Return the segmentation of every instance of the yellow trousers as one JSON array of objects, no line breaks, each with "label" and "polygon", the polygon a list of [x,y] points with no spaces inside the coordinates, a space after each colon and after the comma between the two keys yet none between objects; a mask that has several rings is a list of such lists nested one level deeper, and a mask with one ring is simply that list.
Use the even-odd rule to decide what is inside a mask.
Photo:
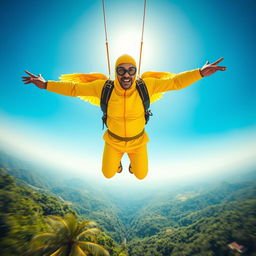
[{"label": "yellow trousers", "polygon": [[102,171],[104,175],[106,178],[110,178],[114,176],[118,170],[119,165],[124,153],[127,153],[131,163],[131,170],[138,179],[144,179],[146,176],[148,172],[148,162],[147,149],[147,145],[145,144],[138,148],[131,150],[130,150],[126,148],[126,150],[122,150],[115,148],[106,142],[105,143],[102,164]]}]

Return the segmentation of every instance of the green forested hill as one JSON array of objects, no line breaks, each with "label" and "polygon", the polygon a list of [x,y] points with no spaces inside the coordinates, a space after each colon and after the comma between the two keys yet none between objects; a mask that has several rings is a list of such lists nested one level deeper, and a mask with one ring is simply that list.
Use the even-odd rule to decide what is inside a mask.
[{"label": "green forested hill", "polygon": [[12,255],[20,255],[24,252],[29,241],[33,235],[45,229],[44,220],[44,216],[49,215],[63,215],[71,210],[67,205],[60,202],[54,197],[39,193],[27,187],[17,185],[15,179],[6,173],[4,169],[0,169],[0,218],[1,240],[0,242],[1,254],[5,256]]},{"label": "green forested hill", "polygon": [[121,242],[124,237],[124,227],[118,215],[119,211],[108,199],[107,201],[93,195],[85,191],[79,189],[75,189],[67,186],[63,186],[59,187],[52,187],[51,192],[59,196],[64,200],[69,203],[72,208],[80,215],[86,216],[90,219],[94,220],[112,237],[117,241]]},{"label": "green forested hill", "polygon": [[170,227],[151,237],[142,239],[134,239],[129,245],[129,255],[140,256],[163,256],[167,255],[176,256],[204,256],[221,256],[238,255],[229,249],[227,245],[235,240],[248,248],[246,255],[256,255],[256,200],[246,200],[241,202],[234,202],[207,207],[206,209],[192,213],[181,220],[181,224],[185,225],[176,228]]},{"label": "green forested hill", "polygon": [[[0,238],[0,256],[7,256],[22,255],[28,249],[29,243],[32,237],[40,232],[48,230],[44,217],[51,215],[64,216],[67,212],[75,212],[68,204],[61,201],[58,197],[47,194],[43,191],[39,192],[31,187],[7,174],[7,170],[0,168],[0,231],[1,229]],[[126,254],[122,252],[123,248],[118,248],[113,239],[104,233],[101,232],[97,239],[99,244],[103,245],[110,253],[111,255],[116,256],[120,255],[125,256]]]},{"label": "green forested hill", "polygon": [[117,207],[109,200],[102,198],[102,194],[95,192],[95,188],[84,181],[80,181],[77,179],[63,180],[52,175],[50,176],[43,169],[40,174],[39,170],[34,171],[33,166],[0,151],[0,167],[4,167],[6,172],[11,175],[31,186],[35,189],[44,191],[47,193],[55,195],[63,202],[68,205],[79,214],[95,221],[112,237],[120,243],[124,237],[124,227],[118,215],[119,211]]},{"label": "green forested hill", "polygon": [[[102,243],[108,244],[108,248],[112,251],[112,255],[118,255],[114,242],[108,235],[119,243],[126,240],[130,256],[224,256],[239,255],[230,250],[226,244],[236,241],[249,248],[244,255],[255,256],[256,227],[256,189],[255,172],[250,172],[247,179],[244,173],[242,178],[235,180],[212,184],[181,186],[175,188],[161,188],[160,193],[146,193],[133,197],[124,190],[120,196],[117,190],[112,193],[103,193],[96,186],[85,181],[72,178],[64,180],[52,178],[48,180],[47,176],[30,168],[26,169],[26,165],[10,157],[1,164],[4,157],[0,157],[0,166],[6,166],[5,171],[1,171],[0,189],[0,225],[2,239],[0,243],[0,248],[8,251],[4,256],[18,255],[34,233],[44,229],[44,216],[50,214],[61,215],[70,210],[76,212],[80,217],[96,221],[107,234],[103,234]],[[15,179],[6,173],[19,178]]]},{"label": "green forested hill", "polygon": [[230,184],[225,182],[210,190],[203,191],[199,194],[187,193],[183,195],[177,195],[165,201],[160,201],[143,208],[137,216],[133,220],[131,223],[132,229],[132,233],[130,234],[130,238],[136,237],[141,238],[151,236],[156,234],[165,228],[170,227],[180,227],[182,220],[186,218],[190,213],[196,212],[212,205],[217,205],[226,202],[237,201],[241,201],[249,199],[256,199],[256,184],[245,182],[246,183]]},{"label": "green forested hill", "polygon": [[52,182],[52,178],[49,174],[49,172],[44,169],[40,171],[40,168],[37,168],[30,163],[25,162],[4,152],[0,150],[0,168],[4,168],[8,173],[9,174],[29,184],[38,188],[50,188],[54,183]]}]

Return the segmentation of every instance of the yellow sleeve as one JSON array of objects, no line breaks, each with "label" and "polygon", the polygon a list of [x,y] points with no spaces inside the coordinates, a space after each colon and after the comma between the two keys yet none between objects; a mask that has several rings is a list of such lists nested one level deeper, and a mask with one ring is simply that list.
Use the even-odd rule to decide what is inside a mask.
[{"label": "yellow sleeve", "polygon": [[150,79],[149,83],[146,82],[147,85],[150,92],[150,95],[161,92],[164,92],[172,90],[178,90],[186,87],[201,79],[202,77],[198,68],[194,70],[188,71],[177,74],[173,77],[166,79]]},{"label": "yellow sleeve", "polygon": [[104,80],[94,80],[96,81],[85,83],[61,81],[48,81],[46,90],[56,93],[64,95],[73,97],[82,96],[92,96],[100,98],[101,96],[101,92],[105,82],[107,82]]}]

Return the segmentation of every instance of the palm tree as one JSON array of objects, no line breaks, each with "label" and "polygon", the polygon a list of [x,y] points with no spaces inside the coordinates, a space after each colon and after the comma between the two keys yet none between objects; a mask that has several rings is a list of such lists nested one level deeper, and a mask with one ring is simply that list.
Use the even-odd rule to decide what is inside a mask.
[{"label": "palm tree", "polygon": [[26,253],[27,255],[54,256],[86,256],[97,255],[109,256],[108,251],[100,245],[95,242],[97,235],[100,230],[94,227],[96,223],[91,221],[87,221],[79,222],[74,214],[68,213],[63,218],[59,216],[47,216],[47,223],[51,226],[52,232],[48,232],[40,233],[34,236],[31,242],[31,246],[30,250]]}]

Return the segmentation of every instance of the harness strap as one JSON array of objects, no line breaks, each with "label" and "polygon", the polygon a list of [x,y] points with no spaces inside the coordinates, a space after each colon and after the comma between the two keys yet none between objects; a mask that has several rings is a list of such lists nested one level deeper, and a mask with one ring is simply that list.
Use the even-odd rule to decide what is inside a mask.
[{"label": "harness strap", "polygon": [[136,89],[138,90],[140,97],[141,97],[145,112],[145,123],[147,124],[149,117],[153,115],[151,111],[149,110],[150,104],[150,100],[148,91],[146,86],[143,80],[139,78],[136,82]]},{"label": "harness strap", "polygon": [[123,141],[127,142],[138,138],[142,136],[143,135],[145,130],[144,129],[138,134],[132,137],[121,137],[113,133],[108,129],[108,132],[112,137],[121,141]]},{"label": "harness strap", "polygon": [[102,90],[100,103],[101,109],[103,113],[102,119],[103,123],[103,128],[101,129],[104,129],[104,123],[107,126],[106,122],[107,118],[107,114],[108,102],[114,87],[114,81],[110,80],[107,80],[104,85]]}]

